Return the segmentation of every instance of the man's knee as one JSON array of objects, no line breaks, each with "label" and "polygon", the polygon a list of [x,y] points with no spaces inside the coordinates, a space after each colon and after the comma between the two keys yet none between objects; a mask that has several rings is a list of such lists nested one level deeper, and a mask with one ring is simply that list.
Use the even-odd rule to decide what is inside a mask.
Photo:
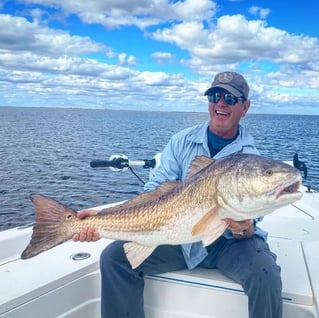
[{"label": "man's knee", "polygon": [[102,252],[100,257],[100,261],[101,267],[109,267],[120,262],[123,263],[123,260],[126,260],[126,256],[124,252],[123,245],[126,242],[120,241],[115,241],[106,246],[106,247]]},{"label": "man's knee", "polygon": [[246,283],[247,293],[255,293],[258,291],[263,291],[263,293],[280,294],[282,289],[281,272],[280,266],[275,263],[263,263],[256,266],[254,271],[252,271],[250,276]]}]

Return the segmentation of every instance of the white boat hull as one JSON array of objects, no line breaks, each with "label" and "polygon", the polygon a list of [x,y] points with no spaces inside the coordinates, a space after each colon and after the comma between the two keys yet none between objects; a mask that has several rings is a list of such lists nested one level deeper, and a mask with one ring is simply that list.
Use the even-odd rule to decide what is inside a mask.
[{"label": "white boat hull", "polygon": [[[0,318],[24,318],[28,317],[42,318],[96,318],[100,317],[100,287],[99,255],[110,240],[102,239],[93,243],[83,243],[67,242],[28,260],[20,260],[20,254],[27,244],[31,235],[32,228],[16,229],[0,232]],[[269,244],[278,257],[278,262],[282,267],[284,318],[319,318],[318,302],[319,296],[319,210],[319,193],[305,193],[303,201],[279,210],[265,218],[261,226],[269,232]],[[247,298],[239,285],[224,276],[217,270],[196,269],[191,271],[180,271],[146,277],[145,294],[145,312],[147,318],[210,318],[214,317],[223,318],[234,317],[241,318],[248,317]],[[82,255],[89,252],[90,257],[80,260],[72,260],[72,254]]]}]

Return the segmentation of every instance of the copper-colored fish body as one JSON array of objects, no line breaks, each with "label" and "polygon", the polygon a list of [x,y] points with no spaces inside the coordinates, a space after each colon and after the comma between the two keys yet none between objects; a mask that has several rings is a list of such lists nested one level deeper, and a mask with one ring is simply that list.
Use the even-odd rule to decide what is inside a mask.
[{"label": "copper-colored fish body", "polygon": [[236,154],[215,161],[210,158],[201,156],[195,158],[191,165],[189,174],[184,182],[166,182],[160,185],[156,190],[142,194],[120,205],[101,210],[97,215],[81,219],[77,218],[75,211],[54,200],[44,196],[36,194],[31,197],[35,207],[36,218],[31,241],[20,257],[24,259],[32,257],[71,238],[74,234],[89,226],[97,229],[102,237],[118,240],[131,241],[124,246],[129,261],[134,269],[145,260],[159,244],[179,244],[202,241],[205,246],[210,244],[224,232],[228,225],[224,219],[244,220],[266,215],[281,206],[302,198],[298,189],[301,179],[300,173],[291,166],[271,159],[249,154]]}]

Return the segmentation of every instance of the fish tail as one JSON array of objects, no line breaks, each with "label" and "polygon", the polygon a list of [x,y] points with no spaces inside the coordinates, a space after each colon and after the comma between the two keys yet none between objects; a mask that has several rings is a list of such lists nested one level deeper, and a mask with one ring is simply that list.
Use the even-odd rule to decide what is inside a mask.
[{"label": "fish tail", "polygon": [[76,212],[73,210],[54,200],[42,195],[36,194],[31,195],[31,199],[34,205],[36,216],[31,239],[28,245],[21,255],[21,259],[27,259],[37,255],[44,251],[49,249],[64,242],[72,237],[72,233],[68,230],[66,225],[73,220],[77,219]]}]

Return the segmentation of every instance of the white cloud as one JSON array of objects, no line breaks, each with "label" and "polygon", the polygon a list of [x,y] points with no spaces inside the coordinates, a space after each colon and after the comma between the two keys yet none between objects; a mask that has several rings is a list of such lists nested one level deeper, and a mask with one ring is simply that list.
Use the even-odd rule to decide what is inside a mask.
[{"label": "white cloud", "polygon": [[0,15],[0,48],[1,52],[14,52],[16,55],[20,52],[35,52],[42,55],[58,56],[64,54],[74,55],[75,54],[86,54],[101,51],[107,51],[111,50],[103,44],[92,41],[89,37],[82,37],[75,35],[71,35],[68,33],[63,31],[50,29],[46,26],[40,25],[36,22],[30,22],[26,19],[21,17],[12,17],[8,15]]},{"label": "white cloud", "polygon": [[169,63],[174,61],[175,57],[175,55],[169,52],[155,52],[150,56],[155,59],[157,63]]},{"label": "white cloud", "polygon": [[167,52],[154,52],[152,55],[153,58],[158,59],[170,59],[174,57],[175,56],[171,53]]},{"label": "white cloud", "polygon": [[319,42],[317,38],[301,35],[292,35],[282,30],[267,26],[266,22],[262,20],[248,20],[242,15],[227,15],[219,18],[216,24],[209,29],[205,28],[204,24],[200,22],[183,22],[164,29],[158,29],[151,35],[154,39],[174,44],[183,49],[189,51],[192,59],[182,61],[200,73],[206,73],[211,72],[217,67],[214,65],[227,65],[234,66],[244,61],[251,60],[259,61],[266,60],[278,63],[304,64],[306,68],[311,68],[319,60]]},{"label": "white cloud", "polygon": [[170,21],[184,21],[210,19],[215,13],[216,5],[213,1],[207,0],[186,0],[177,2],[173,2],[168,0],[110,0],[106,1],[96,0],[85,1],[71,0],[25,0],[24,3],[49,6],[55,8],[66,16],[72,14],[76,14],[83,22],[90,23],[97,23],[111,29],[131,25],[143,29],[149,26],[156,25]]},{"label": "white cloud", "polygon": [[249,12],[254,15],[259,15],[257,16],[261,19],[266,19],[269,14],[270,14],[271,10],[268,8],[264,8],[256,6],[253,6],[249,8]]},{"label": "white cloud", "polygon": [[[193,21],[191,22],[183,22],[179,24],[176,24],[169,28],[162,29],[158,29],[152,34],[152,38],[159,41],[162,41],[176,44],[179,47],[183,49],[191,50],[199,45],[200,46],[208,40],[208,30],[205,30],[202,22]],[[203,44],[206,46],[208,44]]]},{"label": "white cloud", "polygon": [[[9,104],[20,99],[32,103],[36,99],[50,102],[50,96],[54,96],[56,101],[68,100],[69,105],[84,106],[89,100],[92,105],[103,104],[103,100],[108,100],[119,106],[124,95],[131,108],[139,108],[142,99],[143,105],[152,104],[153,108],[168,103],[182,105],[184,110],[199,107],[206,111],[206,104],[202,94],[209,85],[214,74],[225,69],[232,70],[242,69],[251,85],[252,97],[257,108],[257,103],[303,103],[305,98],[317,104],[319,85],[319,45],[318,38],[290,33],[284,30],[268,26],[266,19],[269,13],[266,8],[254,7],[250,9],[251,13],[257,15],[260,19],[249,20],[243,15],[226,15],[216,18],[216,4],[208,0],[189,0],[173,2],[166,0],[113,0],[107,1],[93,0],[88,2],[71,0],[25,0],[25,2],[50,6],[50,10],[42,9],[32,9],[30,19],[0,14],[0,76],[1,80],[0,93],[0,102]],[[96,23],[106,28],[119,28],[130,25],[142,29],[140,36],[147,37],[148,41],[168,44],[162,51],[155,47],[151,57],[161,63],[182,64],[190,69],[191,78],[185,78],[184,74],[146,71],[148,65],[131,51],[131,44],[127,43],[127,51],[109,47],[106,43],[98,42],[87,36],[73,35],[67,31],[50,28],[49,19],[61,19],[67,26],[69,14],[75,14],[85,23]],[[267,67],[276,69],[270,71]],[[184,54],[178,55],[181,50]]]},{"label": "white cloud", "polygon": [[137,59],[133,56],[129,56],[125,53],[121,53],[118,55],[119,65],[126,66],[135,66],[137,63]]}]

